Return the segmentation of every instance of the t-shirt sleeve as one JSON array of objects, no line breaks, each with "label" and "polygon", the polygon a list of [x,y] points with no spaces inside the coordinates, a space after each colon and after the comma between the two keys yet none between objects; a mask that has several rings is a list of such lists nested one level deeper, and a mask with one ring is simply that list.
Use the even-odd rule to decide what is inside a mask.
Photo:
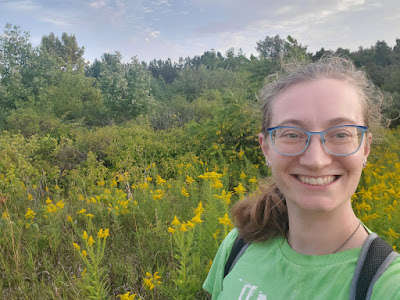
[{"label": "t-shirt sleeve", "polygon": [[238,235],[238,231],[235,227],[226,237],[223,242],[222,242],[214,259],[211,267],[207,277],[202,287],[208,292],[212,294],[212,299],[217,299],[222,290],[222,285],[224,273],[224,269],[232,248],[233,244],[235,240]]},{"label": "t-shirt sleeve", "polygon": [[400,257],[397,257],[383,274],[377,281],[374,285],[371,297],[372,300],[388,299],[395,300],[400,300]]}]

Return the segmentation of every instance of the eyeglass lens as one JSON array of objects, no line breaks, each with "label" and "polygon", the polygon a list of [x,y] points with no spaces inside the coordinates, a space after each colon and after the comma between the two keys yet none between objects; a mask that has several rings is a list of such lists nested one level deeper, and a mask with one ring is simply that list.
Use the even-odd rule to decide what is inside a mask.
[{"label": "eyeglass lens", "polygon": [[[338,127],[334,127],[325,131],[322,136],[324,145],[327,151],[333,154],[346,155],[354,153],[360,146],[363,134],[363,132],[360,128],[352,126],[342,126]],[[291,155],[300,153],[304,151],[309,143],[309,136],[306,131],[299,128],[295,128],[279,127],[272,134],[272,139],[275,148],[279,153]]]}]

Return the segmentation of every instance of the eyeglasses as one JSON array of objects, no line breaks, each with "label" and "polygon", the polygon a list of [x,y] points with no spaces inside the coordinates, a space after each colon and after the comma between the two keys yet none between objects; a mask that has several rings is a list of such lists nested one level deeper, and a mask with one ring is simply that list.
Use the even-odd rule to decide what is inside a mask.
[{"label": "eyeglasses", "polygon": [[297,127],[287,126],[281,126],[268,128],[267,131],[271,138],[274,149],[280,154],[288,156],[293,156],[301,154],[307,149],[312,135],[320,135],[323,146],[328,153],[339,156],[345,156],[353,154],[358,151],[362,143],[364,134],[369,129],[365,126],[351,125],[342,125],[340,126],[336,126],[320,132],[311,132]]}]

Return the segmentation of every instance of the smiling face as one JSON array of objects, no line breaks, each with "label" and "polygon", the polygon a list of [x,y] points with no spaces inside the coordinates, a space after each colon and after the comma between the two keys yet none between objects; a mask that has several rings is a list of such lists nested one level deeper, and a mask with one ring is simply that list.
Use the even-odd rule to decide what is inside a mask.
[{"label": "smiling face", "polygon": [[[348,156],[337,156],[327,153],[322,144],[320,136],[316,135],[312,136],[308,147],[304,153],[296,156],[284,156],[275,151],[271,143],[270,137],[261,134],[259,139],[264,155],[269,163],[275,183],[286,198],[288,209],[296,208],[304,211],[327,212],[344,206],[350,203],[350,199],[357,187],[361,175],[363,164],[366,160],[370,149],[371,135],[367,133],[359,150],[355,153]],[[363,114],[363,103],[357,90],[351,85],[343,81],[335,79],[324,78],[316,80],[299,83],[291,86],[284,90],[274,99],[269,127],[282,126],[295,126],[311,131],[322,131],[334,126],[343,125],[365,125]]]}]

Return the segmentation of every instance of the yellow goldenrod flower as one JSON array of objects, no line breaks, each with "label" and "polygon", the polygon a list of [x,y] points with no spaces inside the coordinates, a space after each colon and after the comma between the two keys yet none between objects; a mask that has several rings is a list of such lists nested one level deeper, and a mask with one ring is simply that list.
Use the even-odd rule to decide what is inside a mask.
[{"label": "yellow goldenrod flower", "polygon": [[255,176],[253,178],[249,179],[249,183],[257,184],[258,181],[257,180]]},{"label": "yellow goldenrod flower", "polygon": [[48,192],[49,190],[47,184],[45,187],[45,191]]},{"label": "yellow goldenrod flower", "polygon": [[152,177],[148,176],[147,178],[146,176],[146,181],[150,182],[154,179]]},{"label": "yellow goldenrod flower", "polygon": [[92,236],[90,236],[87,242],[87,245],[90,246],[94,244],[95,242]]},{"label": "yellow goldenrod flower", "polygon": [[223,185],[221,181],[217,179],[217,181],[216,179],[212,185],[212,187],[219,188],[217,189],[222,188],[223,188]]},{"label": "yellow goldenrod flower", "polygon": [[28,198],[26,198],[30,201],[33,200],[33,196],[29,193],[28,194]]},{"label": "yellow goldenrod flower", "polygon": [[112,187],[116,187],[118,184],[116,180],[114,179],[113,179],[110,186]]},{"label": "yellow goldenrod flower", "polygon": [[81,209],[81,210],[76,213],[78,214],[82,214],[86,213],[86,209]]},{"label": "yellow goldenrod flower", "polygon": [[87,257],[87,252],[84,250],[82,250],[82,255],[85,257]]},{"label": "yellow goldenrod flower", "polygon": [[55,190],[60,190],[60,188],[56,183],[55,188]]},{"label": "yellow goldenrod flower", "polygon": [[103,180],[99,180],[101,181],[97,181],[97,185],[101,187],[105,185],[105,181]]},{"label": "yellow goldenrod flower", "polygon": [[127,293],[119,295],[117,295],[118,298],[119,296],[121,300],[134,300],[137,294],[136,293],[131,295],[129,294],[132,292],[127,292]]},{"label": "yellow goldenrod flower", "polygon": [[388,231],[384,232],[383,233],[390,237],[392,237],[397,240],[398,238],[399,240],[399,234],[395,232],[392,228],[389,228]]},{"label": "yellow goldenrod flower", "polygon": [[245,153],[242,149],[238,154],[238,157],[241,158],[242,158]]},{"label": "yellow goldenrod flower", "polygon": [[240,178],[243,179],[247,177],[245,173],[242,171],[240,175]]},{"label": "yellow goldenrod flower", "polygon": [[179,226],[181,224],[177,217],[178,216],[174,216],[174,219],[171,224],[175,226]]},{"label": "yellow goldenrod flower", "polygon": [[240,182],[238,185],[239,186],[232,188],[234,189],[236,194],[243,194],[247,191],[246,190]]},{"label": "yellow goldenrod flower", "polygon": [[80,194],[78,197],[79,200],[82,201],[85,199],[83,195]]},{"label": "yellow goldenrod flower", "polygon": [[34,219],[34,218],[36,214],[32,209],[28,207],[27,210],[26,214],[25,215],[25,219]]},{"label": "yellow goldenrod flower", "polygon": [[86,231],[84,231],[83,234],[82,238],[85,240],[89,239],[88,238],[88,235]]},{"label": "yellow goldenrod flower", "polygon": [[195,181],[191,176],[187,175],[186,176],[186,180],[184,181],[188,184],[192,184],[191,183],[195,182]]},{"label": "yellow goldenrod flower", "polygon": [[195,215],[191,220],[191,222],[195,223],[199,223],[203,222],[201,219],[201,214],[199,213]]},{"label": "yellow goldenrod flower", "polygon": [[94,218],[94,215],[89,213],[87,214],[85,214],[85,216],[90,218]]},{"label": "yellow goldenrod flower", "polygon": [[8,212],[3,212],[2,215],[2,219],[7,220],[11,219],[10,218],[10,216]]},{"label": "yellow goldenrod flower", "polygon": [[219,229],[218,228],[214,234],[213,232],[213,237],[216,241],[219,235],[221,230]]},{"label": "yellow goldenrod flower", "polygon": [[33,184],[32,187],[33,190],[36,190],[37,189],[37,185],[35,184]]},{"label": "yellow goldenrod flower", "polygon": [[185,224],[183,223],[182,222],[180,229],[178,229],[182,232],[187,232],[187,229]]},{"label": "yellow goldenrod flower", "polygon": [[223,190],[221,194],[222,195],[213,195],[217,198],[222,200],[227,204],[229,205],[231,202],[231,198],[233,194],[233,192],[229,191],[227,194],[225,190]]},{"label": "yellow goldenrod flower", "polygon": [[154,288],[156,283],[157,284],[161,284],[162,282],[158,279],[161,279],[161,276],[158,275],[158,272],[154,273],[154,275],[148,272],[146,272],[146,278],[143,279],[144,281],[145,286],[149,288],[149,290],[155,289]]},{"label": "yellow goldenrod flower", "polygon": [[181,194],[186,197],[189,197],[190,196],[186,188],[183,186],[181,190]]},{"label": "yellow goldenrod flower", "polygon": [[47,204],[52,204],[52,201],[48,196],[45,202]]},{"label": "yellow goldenrod flower", "polygon": [[205,211],[202,205],[202,202],[200,201],[197,207],[194,211],[194,214],[200,214],[204,212]]},{"label": "yellow goldenrod flower", "polygon": [[176,233],[175,232],[175,229],[171,228],[173,227],[168,227],[168,232],[172,234]]},{"label": "yellow goldenrod flower", "polygon": [[72,222],[73,220],[71,216],[69,215],[67,215],[67,221]]},{"label": "yellow goldenrod flower", "polygon": [[77,250],[79,251],[80,250],[80,246],[78,244],[74,243],[73,242],[73,247]]},{"label": "yellow goldenrod flower", "polygon": [[223,218],[217,218],[219,219],[219,223],[225,225],[227,225],[231,227],[233,226],[232,223],[227,214],[225,214]]},{"label": "yellow goldenrod flower", "polygon": [[64,203],[63,200],[61,200],[56,203],[56,207],[61,210],[65,205],[65,201]]},{"label": "yellow goldenrod flower", "polygon": [[187,220],[186,225],[187,227],[194,228],[195,226],[192,222],[188,221]]},{"label": "yellow goldenrod flower", "polygon": [[156,183],[157,185],[161,185],[162,186],[165,182],[166,184],[166,180],[164,180],[161,176],[157,175],[156,179]]}]

